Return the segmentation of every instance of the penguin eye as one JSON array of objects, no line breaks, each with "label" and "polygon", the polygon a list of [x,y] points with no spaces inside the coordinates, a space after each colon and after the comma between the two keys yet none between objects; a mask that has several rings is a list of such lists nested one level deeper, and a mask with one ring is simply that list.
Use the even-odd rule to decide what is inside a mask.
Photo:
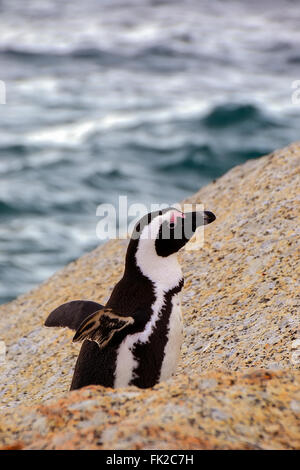
[{"label": "penguin eye", "polygon": [[177,224],[177,219],[182,217],[182,216],[179,212],[176,212],[172,213],[170,218],[169,225],[170,228],[175,228],[175,227]]}]

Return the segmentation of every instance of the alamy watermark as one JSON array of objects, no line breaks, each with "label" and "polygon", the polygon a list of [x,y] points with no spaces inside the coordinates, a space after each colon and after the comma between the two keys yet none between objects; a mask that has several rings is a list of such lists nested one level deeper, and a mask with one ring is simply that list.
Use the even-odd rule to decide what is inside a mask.
[{"label": "alamy watermark", "polygon": [[0,104],[6,104],[6,86],[5,82],[0,80]]},{"label": "alamy watermark", "polygon": [[[201,204],[186,204],[180,205],[177,203],[171,206],[167,204],[153,204],[149,207],[141,203],[128,204],[127,196],[119,196],[118,205],[117,207],[111,204],[103,204],[99,205],[96,211],[96,215],[101,220],[97,223],[96,232],[97,238],[101,240],[134,238],[145,237],[153,239],[157,237],[158,224],[149,224],[150,229],[140,233],[137,229],[137,224],[145,216],[150,213],[159,215],[159,211],[162,211],[163,230],[160,236],[164,239],[174,238],[177,239],[184,237],[188,239],[193,238],[192,242],[187,246],[187,250],[198,249],[204,244],[204,227],[205,223],[204,216],[204,206]],[[189,218],[189,213],[195,213],[194,219]],[[145,221],[144,225],[148,225],[149,221]],[[192,229],[197,225],[197,230]]]},{"label": "alamy watermark", "polygon": [[291,100],[293,105],[300,105],[300,80],[296,80],[292,82],[291,88],[295,90],[295,91],[292,92]]},{"label": "alamy watermark", "polygon": [[6,345],[4,341],[0,341],[0,365],[5,363],[6,359]]}]

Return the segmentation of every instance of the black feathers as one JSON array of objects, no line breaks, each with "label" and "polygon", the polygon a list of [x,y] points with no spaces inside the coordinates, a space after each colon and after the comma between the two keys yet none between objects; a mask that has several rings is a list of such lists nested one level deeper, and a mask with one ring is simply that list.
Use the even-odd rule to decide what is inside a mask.
[{"label": "black feathers", "polygon": [[45,322],[45,326],[50,327],[67,327],[74,330],[77,330],[84,320],[91,315],[91,314],[104,308],[101,304],[91,301],[80,300],[76,300],[64,304],[52,311]]}]

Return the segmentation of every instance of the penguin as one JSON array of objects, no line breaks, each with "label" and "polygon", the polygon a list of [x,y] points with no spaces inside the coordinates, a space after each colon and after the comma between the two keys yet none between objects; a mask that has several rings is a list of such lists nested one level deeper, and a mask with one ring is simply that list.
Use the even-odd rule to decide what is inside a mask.
[{"label": "penguin", "polygon": [[75,330],[73,342],[83,342],[76,364],[70,390],[74,390],[90,385],[99,385],[115,388],[134,385],[140,388],[147,388],[166,380],[175,374],[183,339],[183,324],[181,310],[181,293],[184,283],[182,271],[177,258],[177,253],[189,240],[199,226],[209,224],[215,220],[215,215],[210,211],[184,213],[172,207],[163,210],[152,212],[144,216],[135,226],[127,250],[123,277],[115,286],[108,301],[105,306],[93,301],[75,300],[64,304],[52,311],[45,322],[46,327],[68,327]]}]

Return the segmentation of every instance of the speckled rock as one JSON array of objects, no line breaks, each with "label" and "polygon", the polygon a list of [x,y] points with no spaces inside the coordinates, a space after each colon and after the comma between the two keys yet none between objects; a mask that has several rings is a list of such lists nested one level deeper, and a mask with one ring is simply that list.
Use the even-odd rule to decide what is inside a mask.
[{"label": "speckled rock", "polygon": [[73,333],[66,329],[48,329],[42,326],[47,314],[61,303],[78,298],[82,298],[105,302],[113,286],[122,274],[127,241],[112,241],[72,263],[33,291],[0,308],[0,341],[5,341],[7,350],[6,360],[0,362],[0,445],[15,448],[84,449],[161,449],[300,448],[300,420],[299,249],[299,219],[300,143],[237,167],[190,198],[187,202],[202,203],[217,215],[217,221],[205,229],[205,245],[198,251],[183,251],[180,255],[185,277],[183,300],[185,336],[181,360],[176,377],[151,389],[142,390],[132,387],[116,390],[93,386],[74,392],[68,392],[74,366],[80,345],[71,343]]}]

